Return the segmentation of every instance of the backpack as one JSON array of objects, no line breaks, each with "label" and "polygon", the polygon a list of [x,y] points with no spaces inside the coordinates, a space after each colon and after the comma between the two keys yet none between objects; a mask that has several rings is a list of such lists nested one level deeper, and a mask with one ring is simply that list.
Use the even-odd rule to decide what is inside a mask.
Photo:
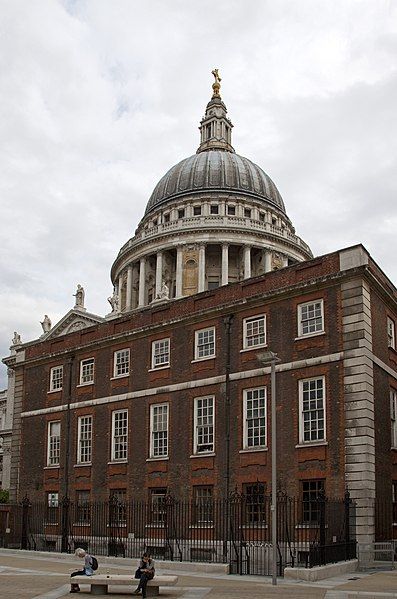
[{"label": "backpack", "polygon": [[93,556],[91,556],[91,566],[93,571],[96,571],[98,568],[98,563],[97,559]]}]

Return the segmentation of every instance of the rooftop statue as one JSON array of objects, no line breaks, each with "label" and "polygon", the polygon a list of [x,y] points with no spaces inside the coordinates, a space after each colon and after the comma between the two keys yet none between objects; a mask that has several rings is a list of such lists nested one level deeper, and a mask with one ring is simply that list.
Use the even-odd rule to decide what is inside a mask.
[{"label": "rooftop statue", "polygon": [[15,330],[14,332],[14,336],[12,340],[12,345],[20,345],[21,343],[21,338],[20,334],[18,334]]},{"label": "rooftop statue", "polygon": [[75,303],[75,308],[84,308],[84,304],[85,292],[83,287],[79,284],[78,283],[76,293],[72,295],[76,298]]},{"label": "rooftop statue", "polygon": [[219,94],[220,87],[221,77],[219,76],[218,69],[214,69],[213,71],[212,69],[212,74],[214,75],[215,81],[212,86],[213,90],[213,97],[220,97],[220,92]]},{"label": "rooftop statue", "polygon": [[48,333],[51,329],[52,323],[50,318],[45,313],[44,319],[41,323],[41,324],[43,331],[44,334]]},{"label": "rooftop statue", "polygon": [[108,302],[110,303],[112,309],[112,313],[118,312],[119,298],[115,290],[113,294],[113,295],[108,298]]}]

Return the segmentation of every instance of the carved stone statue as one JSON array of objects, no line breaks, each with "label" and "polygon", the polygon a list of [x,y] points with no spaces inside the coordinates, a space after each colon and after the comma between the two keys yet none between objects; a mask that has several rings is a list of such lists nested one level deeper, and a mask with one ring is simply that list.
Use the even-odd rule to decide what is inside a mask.
[{"label": "carved stone statue", "polygon": [[114,313],[118,311],[119,302],[119,298],[116,292],[117,291],[114,291],[112,297],[111,295],[108,299],[109,304],[110,303],[112,309],[112,313]]},{"label": "carved stone statue", "polygon": [[12,340],[12,345],[20,345],[21,343],[21,335],[14,331],[14,336]]},{"label": "carved stone statue", "polygon": [[169,299],[169,288],[165,282],[163,282],[161,289],[158,295],[159,299]]},{"label": "carved stone statue", "polygon": [[52,323],[49,317],[45,313],[44,319],[41,323],[41,324],[43,331],[44,334],[49,332],[51,330],[52,324]]},{"label": "carved stone statue", "polygon": [[221,77],[219,76],[218,69],[214,69],[213,71],[212,69],[212,74],[214,75],[215,81],[212,86],[213,90],[213,97],[219,97],[220,95],[219,90],[220,92],[220,87]]},{"label": "carved stone statue", "polygon": [[75,308],[84,308],[84,304],[85,292],[83,287],[79,284],[78,283],[77,288],[77,289],[75,294],[73,294],[76,299],[75,302]]}]

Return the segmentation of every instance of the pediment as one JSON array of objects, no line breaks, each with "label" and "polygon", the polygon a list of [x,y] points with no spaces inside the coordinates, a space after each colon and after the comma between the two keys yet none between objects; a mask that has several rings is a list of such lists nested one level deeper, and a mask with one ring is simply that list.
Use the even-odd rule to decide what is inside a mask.
[{"label": "pediment", "polygon": [[57,323],[48,332],[41,336],[41,340],[46,340],[51,339],[86,328],[106,321],[103,317],[77,309],[72,309]]}]

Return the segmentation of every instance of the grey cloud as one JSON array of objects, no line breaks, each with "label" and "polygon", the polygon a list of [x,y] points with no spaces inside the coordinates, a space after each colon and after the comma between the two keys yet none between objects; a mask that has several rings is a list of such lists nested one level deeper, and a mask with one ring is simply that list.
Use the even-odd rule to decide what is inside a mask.
[{"label": "grey cloud", "polygon": [[0,161],[1,233],[0,352],[6,356],[13,331],[17,330],[25,341],[41,335],[39,321],[46,312],[55,323],[72,305],[77,282],[85,285],[87,309],[104,315],[108,310],[106,298],[110,293],[109,269],[120,247],[132,236],[156,181],[177,161],[195,152],[198,144],[198,124],[211,94],[211,68],[219,66],[222,77],[222,94],[235,127],[233,135],[235,150],[262,165],[280,189],[297,232],[318,254],[362,241],[392,279],[397,281],[397,267],[394,262],[396,211],[396,128],[394,102],[396,95],[396,9],[388,2],[324,0],[320,8],[317,0],[265,2],[238,0],[209,1],[153,0],[138,4],[125,0],[99,0],[28,3],[15,0],[4,9],[0,59]]}]

